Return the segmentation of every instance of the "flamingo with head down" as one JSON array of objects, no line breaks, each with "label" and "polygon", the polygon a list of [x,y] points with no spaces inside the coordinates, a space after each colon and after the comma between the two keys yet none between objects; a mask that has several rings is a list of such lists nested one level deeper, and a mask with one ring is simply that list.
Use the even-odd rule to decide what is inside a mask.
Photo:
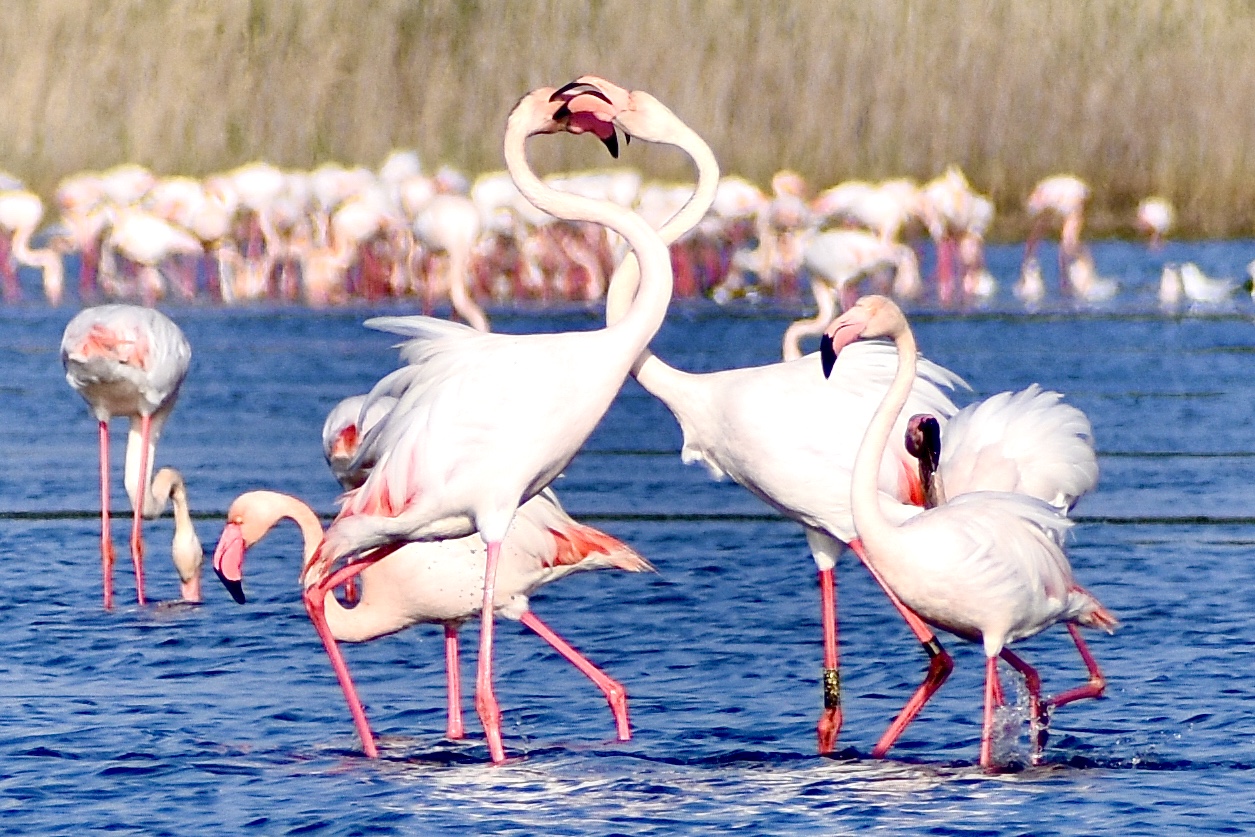
[{"label": "flamingo with head down", "polygon": [[[113,607],[112,573],[114,553],[110,532],[108,423],[113,416],[130,418],[124,481],[133,509],[131,548],[138,604],[145,605],[141,519],[161,515],[166,499],[155,495],[153,472],[156,443],[176,401],[190,362],[191,348],[179,327],[163,314],[152,309],[129,305],[104,305],[82,310],[66,327],[61,344],[61,356],[68,382],[83,397],[99,424],[102,533],[101,548],[105,609]],[[184,578],[184,598],[199,601],[199,584]],[[181,477],[167,489],[186,498]]]},{"label": "flamingo with head down", "polygon": [[1026,675],[1031,691],[1039,681],[1035,671],[1006,648],[1007,644],[1033,635],[1062,620],[1074,634],[1077,624],[1111,630],[1117,623],[1115,617],[1074,580],[1069,562],[1060,545],[1071,524],[1055,507],[1031,495],[1001,491],[978,491],[951,497],[947,503],[914,514],[887,502],[876,486],[879,463],[910,394],[916,371],[917,350],[912,332],[900,309],[889,298],[865,297],[832,324],[825,334],[837,354],[856,340],[880,337],[892,338],[898,353],[898,368],[862,439],[854,465],[851,493],[853,521],[869,562],[906,606],[932,624],[983,645],[987,657],[984,722],[979,763],[992,769],[994,709],[1004,701],[996,667],[1000,656]]},{"label": "flamingo with head down", "polygon": [[[478,533],[487,545],[476,705],[494,762],[504,760],[499,707],[492,688],[493,603],[502,543],[520,505],[539,492],[567,466],[611,404],[636,357],[660,327],[670,299],[672,284],[668,248],[638,215],[611,203],[560,192],[544,184],[528,167],[524,141],[535,134],[592,132],[617,152],[616,123],[631,102],[613,100],[593,83],[579,82],[560,89],[542,88],[525,95],[507,119],[504,157],[521,193],[539,208],[561,218],[601,223],[623,236],[642,260],[644,281],[628,314],[618,324],[594,331],[502,336],[427,317],[379,319],[370,324],[412,337],[405,353],[410,364],[387,378],[376,389],[399,397],[399,402],[362,449],[377,462],[363,486],[350,494],[305,571],[307,602],[319,607],[318,585],[361,570],[360,562],[333,573],[338,560],[384,546],[363,560],[378,560],[385,552],[413,540],[444,540]],[[649,142],[674,143],[683,124],[673,117],[670,133],[638,135]]]}]

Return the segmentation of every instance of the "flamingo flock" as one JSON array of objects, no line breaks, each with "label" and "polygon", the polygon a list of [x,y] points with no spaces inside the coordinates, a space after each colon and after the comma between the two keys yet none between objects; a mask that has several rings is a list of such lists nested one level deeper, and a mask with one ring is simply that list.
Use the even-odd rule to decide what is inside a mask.
[{"label": "flamingo flock", "polygon": [[[57,306],[66,298],[66,256],[77,261],[77,297],[84,302],[140,302],[200,299],[233,305],[262,301],[299,302],[317,307],[393,298],[410,299],[428,313],[447,302],[456,318],[483,332],[490,327],[485,306],[507,302],[600,301],[626,246],[604,226],[576,223],[539,209],[522,194],[508,171],[485,172],[474,178],[447,167],[426,173],[415,151],[395,151],[377,169],[328,163],[311,170],[283,169],[261,160],[199,178],[160,175],[134,163],[71,175],[60,182],[50,207],[16,178],[0,172],[0,293],[9,304],[23,299],[18,266],[37,270],[47,302]],[[721,177],[702,216],[669,243],[675,297],[707,296],[723,303],[738,296],[794,298],[809,284],[823,317],[834,291],[844,308],[868,289],[906,302],[930,298],[946,308],[979,305],[998,294],[999,283],[986,267],[983,249],[996,207],[953,165],[931,180],[848,181],[816,191],[796,171],[780,170],[765,190],[738,175]],[[1059,296],[1083,302],[1103,302],[1117,293],[1118,284],[1100,274],[1081,236],[1091,187],[1073,174],[1043,178],[1024,201],[1032,225],[1014,294],[1031,306],[1047,296],[1037,253],[1046,233],[1059,229]],[[631,169],[608,169],[548,178],[550,186],[635,210],[657,228],[688,200],[683,187],[646,180]],[[1171,202],[1157,195],[1141,202],[1132,226],[1159,249],[1175,221]],[[926,244],[933,249],[931,274],[921,274]]]},{"label": "flamingo flock", "polygon": [[[539,620],[528,604],[532,592],[577,570],[651,571],[654,566],[628,545],[567,516],[551,486],[579,451],[630,375],[667,406],[683,432],[682,460],[733,480],[803,528],[817,567],[822,612],[823,704],[816,730],[820,753],[833,752],[843,721],[837,638],[835,566],[847,545],[876,580],[929,655],[928,675],[871,752],[881,758],[954,668],[933,628],[984,644],[987,662],[980,765],[994,770],[992,712],[1004,700],[996,662],[1003,658],[1026,678],[1036,760],[1053,708],[1104,693],[1105,680],[1076,627],[1114,628],[1117,619],[1075,581],[1063,547],[1071,506],[1098,481],[1092,431],[1084,414],[1036,384],[959,411],[950,396],[965,385],[955,374],[918,356],[910,325],[892,299],[858,295],[858,283],[881,272],[902,295],[918,292],[918,266],[896,237],[911,218],[921,218],[946,254],[948,294],[968,294],[981,283],[980,243],[993,209],[955,168],[922,191],[896,181],[829,192],[810,202],[797,175],[777,176],[767,216],[738,179],[721,177],[715,156],[701,138],[651,94],[586,75],[564,86],[533,89],[511,111],[503,137],[509,182],[469,189],[525,202],[531,208],[484,214],[451,173],[423,179],[415,157],[395,156],[382,169],[369,199],[352,192],[368,181],[360,174],[326,171],[300,196],[286,173],[256,165],[229,190],[168,185],[165,193],[201,196],[187,237],[143,202],[156,186],[135,169],[103,180],[116,195],[102,206],[79,181],[61,204],[81,210],[65,241],[78,242],[98,287],[127,282],[149,303],[166,293],[167,260],[211,244],[227,269],[215,280],[236,299],[275,289],[331,304],[349,296],[345,265],[357,264],[357,289],[396,289],[401,266],[426,262],[465,324],[421,316],[376,317],[366,326],[401,336],[401,366],[330,412],[322,432],[323,454],[345,493],[328,528],[302,500],[278,490],[250,490],[233,501],[211,565],[232,597],[243,604],[245,552],[283,519],[295,521],[304,539],[299,574],[303,603],[331,662],[367,756],[378,756],[377,745],[338,642],[363,642],[425,623],[444,627],[448,739],[464,738],[457,632],[471,618],[481,622],[474,703],[492,762],[507,760],[493,665],[496,616],[521,621],[588,677],[608,699],[619,740],[630,739],[626,689]],[[192,351],[176,324],[147,306],[111,303],[85,309],[69,322],[61,346],[66,375],[99,423],[104,607],[113,607],[107,428],[113,416],[130,419],[125,481],[133,512],[131,547],[138,604],[145,604],[142,522],[173,502],[176,522],[172,553],[185,601],[198,602],[202,551],[191,525],[186,484],[175,469],[154,470],[157,440],[183,385]],[[765,272],[810,269],[821,315],[788,328],[779,364],[699,374],[674,369],[648,349],[688,268],[673,247],[746,222],[757,239],[749,261]],[[591,331],[512,335],[492,333],[473,299],[476,269],[470,257],[488,234],[503,240],[541,213],[552,219],[550,242],[585,261],[583,283],[606,297],[606,326]],[[617,156],[620,137],[680,148],[697,168],[696,186],[658,199],[649,214],[636,213],[629,192],[535,175],[525,153],[529,137],[590,133]],[[1038,672],[1006,647],[1058,623],[1066,624],[1091,675],[1087,685],[1044,699]],[[871,230],[818,232],[812,219],[860,216]],[[194,293],[200,266],[191,260],[175,287]],[[615,270],[602,261],[614,239],[629,248]],[[327,260],[314,271],[328,283],[311,291],[309,252]],[[1079,241],[1079,222],[1064,219],[1065,238]],[[119,257],[137,266],[134,275],[105,263]],[[819,336],[820,351],[803,354],[804,336]],[[382,212],[385,197],[413,214]],[[840,251],[848,239],[868,264]],[[401,263],[386,254],[394,244],[408,253]],[[211,237],[214,222],[239,238]],[[730,222],[711,233],[712,214]]]}]

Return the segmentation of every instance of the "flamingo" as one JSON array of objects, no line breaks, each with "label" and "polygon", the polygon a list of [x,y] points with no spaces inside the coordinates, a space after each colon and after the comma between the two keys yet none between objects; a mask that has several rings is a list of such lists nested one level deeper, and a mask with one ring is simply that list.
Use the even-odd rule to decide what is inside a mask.
[{"label": "flamingo", "polygon": [[[854,464],[851,493],[853,521],[869,562],[906,606],[930,623],[971,641],[982,642],[986,656],[985,710],[980,753],[980,766],[992,770],[994,709],[1003,702],[996,661],[1001,656],[1026,675],[1031,692],[1039,681],[1035,671],[1006,648],[1009,643],[1029,637],[1062,620],[1078,638],[1077,625],[1113,630],[1118,620],[1091,594],[1075,582],[1067,557],[1060,545],[1071,524],[1054,506],[1027,494],[982,490],[955,496],[942,505],[914,514],[882,507],[886,500],[878,490],[878,470],[892,432],[908,399],[916,373],[917,352],[914,337],[900,309],[886,297],[865,297],[824,332],[836,354],[855,340],[882,337],[892,338],[899,354],[897,373],[867,428]],[[1077,699],[1072,692],[1055,698],[1055,705]]]},{"label": "flamingo", "polygon": [[108,242],[129,260],[141,266],[141,274],[139,280],[141,298],[147,305],[164,295],[164,282],[158,266],[173,254],[200,256],[204,252],[201,243],[195,236],[151,213],[134,207],[126,207],[117,213]]},{"label": "flamingo", "polygon": [[[615,103],[592,82],[577,82],[558,90],[543,87],[525,95],[508,117],[504,142],[507,165],[521,192],[539,208],[563,219],[598,222],[623,235],[645,264],[641,292],[620,324],[596,331],[499,336],[429,317],[379,318],[366,324],[412,337],[405,354],[410,363],[375,388],[396,385],[402,399],[371,436],[378,462],[362,486],[348,496],[305,574],[316,579],[326,577],[339,558],[378,546],[479,534],[487,545],[476,703],[494,763],[504,761],[499,708],[492,685],[493,593],[502,542],[519,506],[540,491],[566,467],[610,405],[636,357],[660,327],[669,302],[672,282],[667,247],[640,217],[617,205],[560,192],[545,185],[529,168],[525,154],[525,138],[543,133],[590,131],[617,153],[617,131],[634,101],[625,99]],[[676,144],[687,128],[673,116],[657,134],[642,129],[636,134],[646,141]]]},{"label": "flamingo", "polygon": [[[935,417],[924,414],[913,416],[907,426],[906,449],[917,459],[926,508],[943,505],[948,499],[978,491],[993,491],[1023,493],[1048,503],[1062,514],[1068,514],[1080,498],[1097,486],[1098,470],[1091,425],[1083,411],[1063,403],[1061,395],[1034,384],[1019,392],[1004,392],[962,409],[942,427]],[[943,683],[944,678],[926,680],[876,745],[872,755],[881,758]],[[1100,696],[1106,684],[1102,674],[1076,633],[1072,634],[1091,674],[1088,688]],[[1038,756],[1045,730],[1034,738],[1034,759]],[[1037,684],[1029,681],[1035,704]]]},{"label": "flamingo", "polygon": [[[791,362],[704,374],[689,374],[670,367],[646,348],[634,364],[633,374],[643,387],[664,402],[680,424],[683,435],[682,461],[704,463],[714,478],[729,477],[803,527],[818,571],[823,632],[823,709],[817,726],[818,752],[832,752],[843,720],[835,614],[835,562],[844,542],[860,554],[849,507],[849,474],[856,450],[855,445],[881,391],[889,385],[894,359],[888,347],[868,344],[857,354],[836,359],[835,381],[823,382],[815,377],[825,360],[813,354]],[[659,231],[665,242],[676,239],[703,216],[719,183],[718,166],[708,147],[696,137],[682,148],[694,159],[700,176],[693,199]],[[880,486],[899,498],[923,502],[914,463],[903,446],[884,458]],[[924,410],[948,417],[956,409],[942,389],[961,383],[954,374],[925,362],[925,372],[912,394],[911,404],[934,406]],[[607,323],[618,322],[635,290],[636,262],[630,255],[617,269],[607,300]],[[951,667],[950,658],[921,619],[900,606],[889,590],[885,589],[940,670]],[[636,119],[650,118],[646,110],[637,110]],[[833,421],[839,422],[841,432],[833,433]]]},{"label": "flamingo", "polygon": [[357,461],[357,454],[361,440],[396,406],[397,399],[390,396],[380,396],[370,401],[367,394],[348,397],[342,400],[330,411],[324,423],[322,434],[324,455],[333,474],[346,491],[361,487],[374,463]]},{"label": "flamingo", "polygon": [[1175,213],[1171,202],[1166,198],[1156,196],[1143,199],[1139,204],[1136,215],[1137,223],[1137,228],[1148,236],[1148,243],[1151,249],[1156,250],[1162,247],[1167,233],[1173,225]]},{"label": "flamingo", "polygon": [[[480,233],[481,226],[479,210],[470,198],[454,194],[440,194],[431,199],[415,218],[413,228],[416,237],[430,253],[443,253],[447,255],[447,282],[449,298],[455,313],[477,330],[483,332],[490,331],[486,315],[469,293],[469,268],[471,255]],[[426,282],[429,289],[435,283],[432,276],[428,274]]]},{"label": "flamingo", "polygon": [[1024,266],[1035,256],[1037,246],[1044,232],[1046,224],[1052,215],[1058,217],[1062,223],[1059,252],[1060,284],[1065,291],[1069,276],[1069,264],[1082,256],[1081,235],[1084,219],[1084,208],[1090,194],[1089,186],[1078,177],[1069,174],[1046,177],[1037,184],[1027,200],[1026,205],[1033,224],[1025,247]]},{"label": "flamingo", "polygon": [[[159,516],[164,505],[151,489],[155,450],[160,433],[173,409],[190,362],[191,349],[179,326],[156,310],[132,305],[110,304],[83,309],[67,325],[61,343],[61,356],[68,383],[83,397],[99,424],[101,506],[101,552],[105,610],[113,608],[112,574],[114,552],[110,532],[109,489],[109,420],[114,416],[130,418],[124,482],[134,512],[130,545],[139,605],[145,604],[141,518]],[[185,586],[185,596],[193,591]]]},{"label": "flamingo", "polygon": [[14,258],[23,265],[39,268],[42,272],[42,281],[46,297],[50,304],[57,306],[62,301],[64,286],[64,269],[60,251],[56,248],[31,248],[30,242],[43,214],[43,204],[38,196],[28,191],[0,192],[0,226],[12,231],[11,251]]},{"label": "flamingo", "polygon": [[[420,624],[444,625],[448,695],[446,738],[464,738],[460,696],[458,627],[481,611],[487,552],[481,538],[471,536],[447,541],[408,543],[373,563],[352,565],[351,569],[361,573],[361,599],[349,609],[337,602],[330,585],[306,578],[305,601],[337,675],[368,758],[379,754],[363,709],[336,641],[364,642]],[[650,563],[613,537],[573,521],[547,488],[522,506],[502,548],[494,601],[494,612],[528,626],[587,676],[605,695],[614,717],[619,741],[631,740],[625,689],[569,645],[530,610],[528,597],[539,587],[577,571],[614,568],[635,572],[652,571]],[[303,532],[305,565],[314,557],[324,532],[314,511],[295,497],[268,491],[251,491],[233,501],[214,558],[215,571],[236,600],[244,604],[242,575],[245,552],[283,518],[293,519]],[[338,585],[345,580],[343,571],[332,577]]]},{"label": "flamingo", "polygon": [[1162,269],[1159,299],[1164,308],[1174,308],[1184,299],[1198,306],[1217,306],[1227,304],[1239,286],[1235,279],[1208,277],[1193,261],[1178,265],[1168,264]]},{"label": "flamingo", "polygon": [[803,263],[812,275],[812,292],[819,310],[815,318],[795,321],[785,333],[783,351],[784,360],[793,360],[802,356],[800,341],[802,337],[819,335],[837,313],[838,296],[843,310],[857,298],[857,287],[861,281],[884,270],[893,269],[895,273],[895,285],[907,289],[919,283],[918,261],[910,247],[894,242],[887,242],[867,231],[844,229],[815,234],[806,244],[803,251]]}]

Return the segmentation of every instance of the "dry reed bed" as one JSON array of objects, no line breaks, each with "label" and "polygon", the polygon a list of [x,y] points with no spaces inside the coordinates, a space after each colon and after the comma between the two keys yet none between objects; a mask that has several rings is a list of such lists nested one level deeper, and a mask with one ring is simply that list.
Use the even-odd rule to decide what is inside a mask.
[{"label": "dry reed bed", "polygon": [[[1132,207],[1144,194],[1163,192],[1177,203],[1185,232],[1206,236],[1245,235],[1255,230],[1255,155],[1246,153],[1255,129],[1255,5],[1237,0],[1039,0],[926,0],[897,2],[724,0],[536,0],[530,3],[462,0],[376,0],[357,2],[273,0],[26,0],[9,4],[0,20],[1,164],[46,193],[68,172],[135,160],[162,172],[207,173],[257,158],[306,168],[327,160],[376,164],[392,146],[416,147],[428,163],[448,162],[471,172],[498,168],[504,114],[524,90],[591,72],[655,93],[712,143],[725,169],[764,182],[780,167],[796,168],[818,187],[854,177],[932,176],[954,161],[1000,206],[999,236],[1019,236],[1025,230],[1018,209],[1037,178],[1067,170],[1086,178],[1096,191],[1090,227],[1106,233],[1127,231]],[[595,143],[536,143],[541,168],[602,165]],[[681,157],[633,147],[628,159],[653,175],[688,177]]]}]

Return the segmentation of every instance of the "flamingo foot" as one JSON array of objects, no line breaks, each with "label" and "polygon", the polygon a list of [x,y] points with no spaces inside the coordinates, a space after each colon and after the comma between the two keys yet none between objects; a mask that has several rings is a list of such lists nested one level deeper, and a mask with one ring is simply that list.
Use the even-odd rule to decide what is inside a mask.
[{"label": "flamingo foot", "polygon": [[499,764],[505,762],[505,754],[501,731],[501,715],[499,706],[492,692],[490,684],[485,684],[481,681],[477,686],[476,709],[483,727],[491,759],[494,763]]}]

